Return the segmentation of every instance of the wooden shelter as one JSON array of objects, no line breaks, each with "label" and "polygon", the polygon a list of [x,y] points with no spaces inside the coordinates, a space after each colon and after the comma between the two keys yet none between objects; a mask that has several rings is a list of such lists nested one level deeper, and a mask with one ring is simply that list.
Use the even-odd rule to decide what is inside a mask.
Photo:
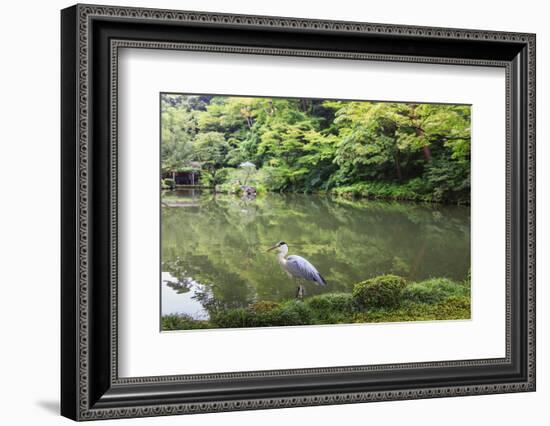
[{"label": "wooden shelter", "polygon": [[162,179],[172,179],[175,185],[194,186],[200,185],[201,171],[201,164],[198,162],[190,162],[188,166],[180,169],[176,171],[167,172],[162,174]]}]

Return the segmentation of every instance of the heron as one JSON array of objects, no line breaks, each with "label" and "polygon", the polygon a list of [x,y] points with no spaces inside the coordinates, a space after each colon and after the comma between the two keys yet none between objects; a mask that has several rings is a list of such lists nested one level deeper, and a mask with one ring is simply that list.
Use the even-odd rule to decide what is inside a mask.
[{"label": "heron", "polygon": [[[268,249],[268,253],[270,251],[276,250],[278,254],[278,260],[283,269],[284,269],[291,278],[301,279],[314,282],[318,285],[323,286],[327,285],[326,281],[318,271],[309,261],[302,257],[297,255],[293,255],[287,256],[288,250],[288,246],[283,240]],[[302,298],[305,294],[305,289],[301,283],[300,283],[297,289],[296,298]]]}]

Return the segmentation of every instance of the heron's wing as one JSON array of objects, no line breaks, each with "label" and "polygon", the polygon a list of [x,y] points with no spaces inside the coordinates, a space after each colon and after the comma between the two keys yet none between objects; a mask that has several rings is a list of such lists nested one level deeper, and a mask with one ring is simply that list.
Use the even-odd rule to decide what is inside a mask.
[{"label": "heron's wing", "polygon": [[286,267],[290,273],[291,273],[295,276],[306,280],[313,281],[321,285],[325,285],[326,283],[324,279],[313,265],[307,260],[300,256],[292,255],[287,257]]}]

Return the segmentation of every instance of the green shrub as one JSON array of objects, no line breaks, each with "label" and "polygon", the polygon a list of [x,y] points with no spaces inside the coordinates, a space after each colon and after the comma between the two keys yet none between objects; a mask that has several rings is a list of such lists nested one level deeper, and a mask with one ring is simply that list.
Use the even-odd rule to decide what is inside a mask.
[{"label": "green shrub", "polygon": [[459,320],[471,318],[470,301],[469,297],[461,296],[451,296],[440,303],[432,304],[405,302],[399,308],[393,309],[380,308],[354,314],[353,322],[358,323],[398,322],[441,320]]},{"label": "green shrub", "polygon": [[267,188],[264,184],[260,183],[258,183],[253,185],[256,190],[256,193],[257,195],[264,194],[267,192]]},{"label": "green shrub", "polygon": [[418,303],[427,303],[431,304],[441,302],[451,296],[469,296],[469,286],[449,280],[445,278],[433,278],[424,281],[407,285],[403,292],[403,299]]},{"label": "green shrub", "polygon": [[215,187],[224,184],[227,180],[229,172],[228,168],[220,168],[212,167],[208,168],[206,167],[201,170],[201,184],[206,186]]},{"label": "green shrub", "polygon": [[210,319],[213,324],[218,328],[236,328],[249,327],[251,322],[250,320],[251,314],[247,309],[241,308],[234,308],[236,309],[218,310],[210,313],[211,318]]},{"label": "green shrub", "polygon": [[435,306],[437,307],[436,314],[436,319],[440,320],[447,319],[471,319],[471,301],[469,296],[451,296]]},{"label": "green shrub", "polygon": [[315,323],[331,324],[351,322],[353,312],[358,310],[352,295],[347,293],[327,293],[306,298],[304,302],[311,310],[314,317]]},{"label": "green shrub", "polygon": [[420,201],[427,202],[451,202],[461,204],[469,204],[469,180],[466,180],[465,184],[461,186],[460,193],[455,193],[446,188],[443,182],[434,183],[439,180],[435,169],[425,176],[415,178],[400,183],[379,181],[371,181],[359,182],[349,185],[333,187],[330,191],[333,195],[347,197],[361,197],[373,199],[398,200]]},{"label": "green shrub", "polygon": [[161,321],[161,328],[163,331],[182,330],[199,329],[203,329],[212,328],[213,326],[209,321],[201,320],[196,320],[184,314],[173,314],[169,315],[162,316]]},{"label": "green shrub", "polygon": [[352,294],[355,301],[361,308],[390,308],[398,306],[400,304],[402,293],[406,285],[406,281],[401,277],[394,275],[383,275],[355,284]]},{"label": "green shrub", "polygon": [[260,325],[273,325],[277,326],[298,325],[307,325],[313,323],[311,310],[301,301],[297,300],[290,300],[284,302],[281,306],[263,315],[258,315],[258,319],[263,323]]},{"label": "green shrub", "polygon": [[270,301],[259,301],[252,304],[248,307],[249,310],[257,314],[261,314],[265,313],[270,312],[280,307],[280,305],[278,302]]},{"label": "green shrub", "polygon": [[327,294],[316,295],[306,299],[306,302],[313,311],[339,311],[337,312],[352,311],[354,308],[354,304],[353,295],[346,293],[325,293]]},{"label": "green shrub", "polygon": [[470,204],[470,161],[457,161],[445,158],[439,158],[433,160],[426,168],[423,177],[433,188],[433,196],[436,201],[448,201],[455,202],[459,204]]},{"label": "green shrub", "polygon": [[409,180],[406,184],[407,189],[411,192],[415,194],[421,194],[425,196],[432,193],[433,189],[432,185],[425,179],[421,177],[417,177]]},{"label": "green shrub", "polygon": [[419,194],[405,184],[399,184],[388,182],[376,182],[363,182],[341,187],[333,188],[332,192],[337,195],[360,197],[375,199],[408,200],[423,200],[424,194]]},{"label": "green shrub", "polygon": [[175,187],[175,183],[173,179],[165,178],[167,179],[161,179],[161,188],[164,189],[171,189]]},{"label": "green shrub", "polygon": [[312,312],[303,302],[295,300],[290,300],[281,303],[265,301],[257,302],[246,308],[240,308],[216,311],[211,313],[211,322],[220,328],[260,327],[267,326],[280,326],[307,325],[313,323]]},{"label": "green shrub", "polygon": [[235,183],[224,183],[222,184],[216,185],[215,189],[217,193],[232,194],[240,194],[241,192],[241,186]]}]

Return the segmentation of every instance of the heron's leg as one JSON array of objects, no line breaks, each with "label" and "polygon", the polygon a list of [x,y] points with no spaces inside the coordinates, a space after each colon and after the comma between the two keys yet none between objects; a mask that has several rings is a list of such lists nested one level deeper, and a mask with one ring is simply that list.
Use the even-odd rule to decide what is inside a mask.
[{"label": "heron's leg", "polygon": [[305,295],[305,287],[301,284],[299,284],[297,288],[297,292],[296,297],[298,299],[303,299],[303,298]]}]

